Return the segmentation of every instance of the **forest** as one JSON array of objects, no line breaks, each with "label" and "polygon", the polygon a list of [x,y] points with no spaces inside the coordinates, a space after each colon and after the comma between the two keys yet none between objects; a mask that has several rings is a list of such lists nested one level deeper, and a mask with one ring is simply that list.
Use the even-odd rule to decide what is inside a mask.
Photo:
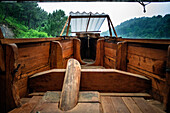
[{"label": "forest", "polygon": [[59,36],[66,21],[68,17],[66,16],[64,11],[62,10],[57,10],[52,12],[54,13],[48,13],[39,7],[38,6],[37,2],[28,2],[16,3],[18,2],[10,3],[2,3],[1,1],[0,6],[0,25],[2,25],[4,24],[10,28],[12,28],[13,31],[15,35],[14,39],[15,38],[29,38],[48,37],[54,37]]},{"label": "forest", "polygon": [[[126,38],[138,38],[155,39],[165,39],[169,38],[170,40],[170,14],[168,14],[163,17],[161,15],[150,17],[144,17],[131,19],[126,21],[115,27],[115,29],[119,37]],[[109,35],[109,31],[105,31],[107,32],[104,32],[100,35],[107,36]]]}]

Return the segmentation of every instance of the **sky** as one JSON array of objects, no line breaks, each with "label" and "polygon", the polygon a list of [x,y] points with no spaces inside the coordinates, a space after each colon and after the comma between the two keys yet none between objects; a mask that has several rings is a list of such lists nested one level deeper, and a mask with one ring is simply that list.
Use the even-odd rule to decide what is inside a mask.
[{"label": "sky", "polygon": [[[114,26],[116,26],[125,21],[137,17],[135,18],[142,17],[150,17],[160,15],[165,16],[166,14],[170,14],[170,2],[151,2],[150,4],[146,5],[146,13],[143,12],[143,6],[142,6],[137,2],[41,2],[43,3],[38,3],[39,7],[40,7],[49,13],[52,13],[53,11],[61,9],[64,10],[66,15],[69,16],[69,12],[71,11],[75,12],[79,11],[81,13],[85,11],[86,12],[90,12],[95,13],[97,12],[101,14],[102,13],[109,14],[110,17]],[[108,28],[107,21],[105,20],[100,30],[102,31],[102,32],[107,30]]]}]

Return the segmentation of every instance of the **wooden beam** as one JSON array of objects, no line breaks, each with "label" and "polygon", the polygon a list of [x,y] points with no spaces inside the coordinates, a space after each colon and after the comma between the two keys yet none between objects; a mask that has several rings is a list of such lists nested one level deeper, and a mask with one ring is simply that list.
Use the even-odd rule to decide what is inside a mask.
[{"label": "wooden beam", "polygon": [[68,24],[67,29],[66,36],[68,36],[70,24],[71,22],[71,16],[69,16]]},{"label": "wooden beam", "polygon": [[69,18],[70,17],[68,17],[63,28],[61,33],[60,34],[61,37],[63,33],[68,22]]},{"label": "wooden beam", "polygon": [[109,17],[107,17],[108,25],[109,29],[110,37],[112,37],[112,31],[111,30]]},{"label": "wooden beam", "polygon": [[6,44],[17,43],[26,43],[35,42],[39,42],[52,41],[57,41],[63,39],[60,37],[56,37],[58,38],[33,38],[19,39],[0,39],[0,41],[2,44]]},{"label": "wooden beam", "polygon": [[86,32],[87,32],[90,21],[91,16],[91,12],[89,16],[89,17],[86,28]]},{"label": "wooden beam", "polygon": [[5,70],[5,64],[4,51],[2,47],[2,45],[0,45],[0,70],[4,72]]},{"label": "wooden beam", "polygon": [[116,31],[110,18],[111,17],[108,17],[110,21],[112,28],[116,37],[117,39],[118,37]]},{"label": "wooden beam", "polygon": [[64,82],[61,95],[60,101],[59,108],[64,111],[70,110],[76,106],[78,102],[79,87],[80,85],[81,68],[81,67],[78,61],[74,59],[69,59],[67,65],[64,81]]}]

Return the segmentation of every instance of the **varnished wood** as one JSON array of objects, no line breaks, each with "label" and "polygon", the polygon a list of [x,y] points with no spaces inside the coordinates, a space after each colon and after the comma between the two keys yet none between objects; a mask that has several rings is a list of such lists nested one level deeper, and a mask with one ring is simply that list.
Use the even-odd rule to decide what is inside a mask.
[{"label": "varnished wood", "polygon": [[65,77],[62,90],[60,101],[59,108],[64,111],[70,110],[74,108],[77,105],[78,101],[79,88],[80,84],[81,71],[81,67],[78,61],[74,59],[69,59],[67,65],[65,76]]},{"label": "varnished wood", "polygon": [[31,38],[19,39],[0,39],[0,41],[2,44],[6,44],[17,43],[26,43],[37,42],[41,42],[52,41],[56,41],[61,40],[61,37],[56,37],[58,38],[33,38],[29,39]]}]

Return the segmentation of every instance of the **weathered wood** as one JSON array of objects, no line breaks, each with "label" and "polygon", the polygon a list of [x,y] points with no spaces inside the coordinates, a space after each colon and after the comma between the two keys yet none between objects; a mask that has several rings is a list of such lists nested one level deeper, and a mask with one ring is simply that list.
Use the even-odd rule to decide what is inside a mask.
[{"label": "weathered wood", "polygon": [[[115,63],[116,65],[115,59],[114,59],[110,57],[106,57],[108,56],[104,57],[104,60],[105,64],[109,66],[109,67],[115,69],[113,68],[117,68],[116,67]],[[104,66],[105,66],[105,65],[104,64]]]},{"label": "weathered wood", "polygon": [[31,113],[42,97],[40,96],[34,96],[28,101],[30,102],[26,103],[20,107],[13,110],[8,113]]},{"label": "weathered wood", "polygon": [[50,66],[52,69],[55,68],[59,68],[60,69],[64,68],[63,63],[63,55],[62,57],[63,53],[62,46],[60,42],[58,41],[54,41],[52,42],[51,43],[51,55],[50,62]]},{"label": "weathered wood", "polygon": [[89,65],[98,66],[103,66],[103,60],[104,54],[103,49],[104,43],[104,39],[99,39],[97,40],[96,53],[96,58],[94,63],[92,64]]},{"label": "weathered wood", "polygon": [[152,98],[150,97],[152,96],[147,93],[100,93],[101,96],[112,96],[117,97],[115,96],[120,97],[143,97]]},{"label": "weathered wood", "polygon": [[17,43],[15,44],[20,43],[24,43],[37,42],[41,42],[52,41],[56,41],[61,40],[61,37],[56,37],[58,38],[54,37],[56,38],[33,38],[29,39],[31,38],[21,39],[0,39],[1,43],[4,44],[8,44]]},{"label": "weathered wood", "polygon": [[118,42],[117,44],[116,59],[116,69],[126,71],[126,67],[127,65],[126,63],[127,59],[126,61],[127,57],[126,59],[127,53],[127,44],[124,40],[124,42]]},{"label": "weathered wood", "polygon": [[132,98],[126,97],[122,97],[122,99],[128,108],[131,113],[142,113],[142,111],[141,111],[133,100]]},{"label": "weathered wood", "polygon": [[59,108],[64,111],[70,110],[76,106],[77,104],[79,91],[80,81],[81,71],[81,67],[78,61],[74,59],[69,59],[67,65],[65,76],[65,77],[62,90],[60,101]]},{"label": "weathered wood", "polygon": [[155,111],[143,98],[133,97],[134,102],[135,102],[143,113],[154,113],[152,112],[157,113],[159,112],[157,111]]},{"label": "weathered wood", "polygon": [[2,45],[0,45],[0,69],[2,72],[5,71],[5,64],[4,55],[4,51],[2,47]]},{"label": "weathered wood", "polygon": [[6,111],[8,111],[20,105],[20,99],[19,95],[18,86],[16,84],[17,80],[16,75],[17,77],[17,72],[13,71],[18,67],[18,49],[16,44],[8,44],[10,45],[6,45],[6,93],[5,91],[6,95]]},{"label": "weathered wood", "polygon": [[113,97],[115,98],[111,98],[111,99],[116,111],[116,113],[130,113],[127,107],[123,101],[121,97]]},{"label": "weathered wood", "polygon": [[80,64],[82,65],[87,64],[82,61],[80,52],[81,40],[79,39],[73,39],[73,47],[74,45],[73,49],[74,47],[73,53],[74,51],[74,58],[79,61]]},{"label": "weathered wood", "polygon": [[[126,72],[113,69],[81,69],[81,81],[80,88],[81,90],[92,91],[109,92],[130,92],[144,92],[145,90],[149,90],[151,85],[149,80],[145,77],[138,75]],[[31,89],[35,92],[39,92],[51,90],[57,90],[57,91],[61,90],[61,89],[63,82],[65,72],[64,68],[63,70],[59,70],[54,69],[49,72],[47,70],[46,73],[31,77],[29,81],[30,85],[29,85]]]},{"label": "weathered wood", "polygon": [[115,108],[112,103],[111,97],[103,97],[102,95],[101,99],[101,103],[103,110],[104,113],[116,113],[116,112]]},{"label": "weathered wood", "polygon": [[104,50],[105,57],[106,56],[110,56],[108,57],[116,58],[116,50],[114,49],[105,47]]}]

